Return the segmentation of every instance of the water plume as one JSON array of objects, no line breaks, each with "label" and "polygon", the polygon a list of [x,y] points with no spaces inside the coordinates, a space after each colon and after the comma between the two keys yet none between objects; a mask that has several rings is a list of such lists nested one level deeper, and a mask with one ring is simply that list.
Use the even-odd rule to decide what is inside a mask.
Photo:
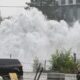
[{"label": "water plume", "polygon": [[30,64],[36,56],[41,60],[45,60],[50,58],[51,54],[57,49],[63,50],[66,49],[70,49],[71,47],[72,52],[77,52],[78,58],[80,57],[79,55],[80,49],[80,35],[79,37],[80,31],[80,25],[79,21],[76,21],[72,27],[68,27],[70,26],[63,20],[60,21],[60,22],[53,20],[48,20],[42,13],[42,12],[34,8],[32,8],[28,10],[24,10],[24,13],[19,14],[21,15],[14,16],[10,19],[7,19],[1,23],[0,28],[0,58],[9,58],[10,56],[10,54],[12,54],[12,58],[17,58],[23,63],[25,71],[26,69],[31,70],[32,64]]}]

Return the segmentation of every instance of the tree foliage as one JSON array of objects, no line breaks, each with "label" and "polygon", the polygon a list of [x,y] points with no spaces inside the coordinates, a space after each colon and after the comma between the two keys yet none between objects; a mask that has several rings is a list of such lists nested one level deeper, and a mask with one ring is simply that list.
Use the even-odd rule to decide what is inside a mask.
[{"label": "tree foliage", "polygon": [[77,65],[79,65],[75,62],[74,61],[73,55],[72,57],[70,53],[72,52],[70,50],[66,51],[62,52],[64,51],[58,51],[57,49],[56,53],[51,56],[51,62],[50,60],[51,66],[51,70],[58,72],[67,73],[75,73],[77,70]]}]

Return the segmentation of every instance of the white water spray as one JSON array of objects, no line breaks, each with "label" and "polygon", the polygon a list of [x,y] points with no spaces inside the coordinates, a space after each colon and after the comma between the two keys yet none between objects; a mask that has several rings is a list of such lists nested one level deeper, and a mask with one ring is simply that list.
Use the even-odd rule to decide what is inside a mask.
[{"label": "white water spray", "polygon": [[49,59],[52,53],[57,49],[61,49],[61,50],[65,49],[69,49],[71,48],[73,52],[78,52],[77,54],[79,57],[80,45],[80,35],[79,37],[80,31],[80,24],[77,20],[77,23],[76,21],[73,27],[69,27],[65,21],[60,21],[60,22],[52,20],[47,20],[43,14],[41,12],[34,8],[31,9],[26,11],[18,16],[12,17],[11,19],[7,20],[7,19],[1,23],[0,28],[0,58],[9,58],[9,55],[12,54],[13,58],[17,58],[21,60],[19,61],[26,63],[26,65],[24,65],[29,71],[30,66],[32,67],[32,65],[27,65],[29,64],[27,63],[31,63],[35,57],[35,56],[39,57],[40,60],[44,60]]}]

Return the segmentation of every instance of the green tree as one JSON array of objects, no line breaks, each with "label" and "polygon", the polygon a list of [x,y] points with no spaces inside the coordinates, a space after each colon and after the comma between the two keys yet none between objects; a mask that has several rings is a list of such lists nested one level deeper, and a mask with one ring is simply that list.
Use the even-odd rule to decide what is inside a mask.
[{"label": "green tree", "polygon": [[72,57],[70,53],[72,52],[70,50],[66,51],[62,52],[64,51],[58,51],[57,49],[56,53],[51,56],[51,62],[50,60],[51,66],[51,70],[58,72],[67,73],[76,73],[77,69],[77,65],[78,65],[74,60],[73,55]]}]

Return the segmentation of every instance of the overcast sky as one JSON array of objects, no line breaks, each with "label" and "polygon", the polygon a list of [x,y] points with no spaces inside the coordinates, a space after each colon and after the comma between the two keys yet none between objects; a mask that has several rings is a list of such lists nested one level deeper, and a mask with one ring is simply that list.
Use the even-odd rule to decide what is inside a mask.
[{"label": "overcast sky", "polygon": [[[0,7],[1,15],[4,17],[15,15],[15,14],[20,13],[23,8],[17,8],[13,7],[15,8],[11,7]],[[0,6],[26,6],[25,3],[26,2],[30,2],[30,0],[0,0]]]}]

